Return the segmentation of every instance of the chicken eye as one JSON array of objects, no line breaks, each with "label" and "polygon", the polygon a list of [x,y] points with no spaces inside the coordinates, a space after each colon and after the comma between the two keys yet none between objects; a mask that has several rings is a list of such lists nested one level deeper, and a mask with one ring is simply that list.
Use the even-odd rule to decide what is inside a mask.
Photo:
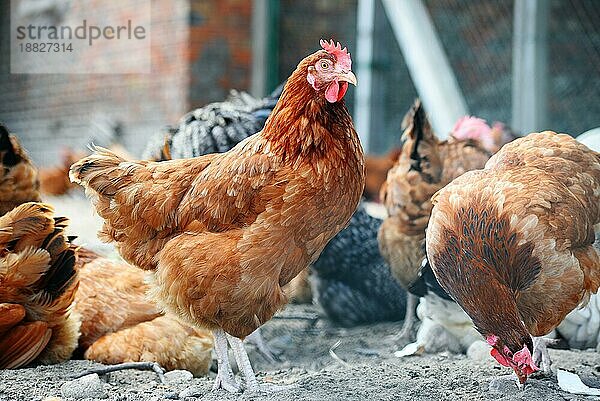
[{"label": "chicken eye", "polygon": [[325,70],[329,68],[330,65],[328,61],[324,60],[323,59],[320,63],[320,67]]}]

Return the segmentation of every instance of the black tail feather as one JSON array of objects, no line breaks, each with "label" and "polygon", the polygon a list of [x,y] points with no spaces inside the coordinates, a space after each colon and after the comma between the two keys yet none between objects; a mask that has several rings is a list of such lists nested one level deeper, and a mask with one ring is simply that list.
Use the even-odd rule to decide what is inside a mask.
[{"label": "black tail feather", "polygon": [[45,292],[49,295],[51,300],[59,298],[72,283],[75,278],[77,273],[75,265],[76,259],[74,249],[67,249],[59,255],[45,274],[38,281],[35,286],[36,290]]},{"label": "black tail feather", "polygon": [[11,142],[9,132],[6,126],[0,123],[0,153],[2,156],[2,163],[4,166],[11,167],[15,165],[21,161],[21,157],[17,154]]}]

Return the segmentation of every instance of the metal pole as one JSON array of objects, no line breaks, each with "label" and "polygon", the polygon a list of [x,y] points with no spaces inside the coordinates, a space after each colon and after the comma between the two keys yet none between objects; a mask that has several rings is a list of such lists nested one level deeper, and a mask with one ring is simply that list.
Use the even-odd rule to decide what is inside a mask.
[{"label": "metal pole", "polygon": [[425,6],[421,0],[381,0],[408,67],[412,79],[426,109],[433,127],[439,137],[445,138],[448,134],[458,118],[469,113],[461,90],[438,37],[433,23]]},{"label": "metal pole", "polygon": [[269,31],[268,22],[269,19],[268,0],[254,0],[252,14],[252,65],[251,86],[250,91],[253,96],[258,97],[264,97],[267,85],[268,59],[268,35]]},{"label": "metal pole", "polygon": [[359,84],[356,89],[355,100],[355,113],[354,119],[357,132],[364,148],[367,153],[370,149],[370,137],[372,78],[373,33],[374,19],[374,11],[375,7],[374,0],[359,0],[357,14],[357,54],[355,60],[356,67],[355,69],[359,80]]},{"label": "metal pole", "polygon": [[547,118],[547,66],[548,62],[547,53],[547,30],[549,10],[549,0],[515,0],[514,7],[513,65],[512,98],[512,126],[517,132],[528,133],[546,128]]}]

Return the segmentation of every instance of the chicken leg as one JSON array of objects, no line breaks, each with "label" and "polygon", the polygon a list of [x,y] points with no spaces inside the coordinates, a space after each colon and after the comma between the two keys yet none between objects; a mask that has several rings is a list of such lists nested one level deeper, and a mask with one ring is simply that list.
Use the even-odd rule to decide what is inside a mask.
[{"label": "chicken leg", "polygon": [[411,293],[407,293],[407,300],[406,311],[402,328],[398,334],[394,336],[394,340],[401,343],[408,343],[412,342],[415,330],[415,326],[417,321],[416,314],[416,309],[418,305],[419,301],[419,297]]},{"label": "chicken leg", "polygon": [[246,337],[245,342],[251,344],[255,346],[259,354],[269,362],[269,363],[274,364],[281,361],[281,359],[275,352],[266,342],[262,336],[259,328]]},{"label": "chicken leg", "polygon": [[218,368],[217,376],[213,385],[213,391],[222,388],[229,392],[235,393],[240,392],[240,385],[236,382],[229,360],[228,353],[227,338],[225,332],[221,329],[213,330],[214,340],[214,348],[217,356]]},{"label": "chicken leg", "polygon": [[227,334],[227,338],[234,354],[238,367],[245,377],[246,383],[246,390],[251,393],[269,393],[283,391],[291,388],[294,386],[281,386],[269,384],[259,384],[257,380],[242,341],[240,339]]},{"label": "chicken leg", "polygon": [[557,342],[557,340],[543,337],[532,337],[533,341],[533,362],[539,367],[541,367],[545,374],[551,374],[552,372],[551,367],[552,363],[547,347],[548,345],[553,344]]}]

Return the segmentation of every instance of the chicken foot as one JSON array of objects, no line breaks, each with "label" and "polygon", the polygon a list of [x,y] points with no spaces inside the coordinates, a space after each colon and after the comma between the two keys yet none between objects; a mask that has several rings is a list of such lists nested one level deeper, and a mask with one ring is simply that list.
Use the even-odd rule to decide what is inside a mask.
[{"label": "chicken foot", "polygon": [[534,364],[542,368],[543,372],[546,374],[551,374],[552,372],[551,368],[552,362],[548,350],[547,345],[553,344],[557,342],[557,340],[543,337],[532,337],[533,341],[533,354],[532,356]]},{"label": "chicken foot", "polygon": [[214,348],[217,356],[218,370],[217,376],[213,385],[213,391],[222,388],[229,392],[236,393],[241,391],[240,386],[235,379],[231,366],[229,362],[227,339],[225,332],[221,329],[213,330],[214,340]]},{"label": "chicken foot", "polygon": [[287,390],[294,386],[282,386],[270,384],[259,384],[257,380],[242,341],[240,339],[227,334],[227,338],[234,354],[238,367],[245,377],[246,383],[246,390],[252,393],[269,393]]}]

